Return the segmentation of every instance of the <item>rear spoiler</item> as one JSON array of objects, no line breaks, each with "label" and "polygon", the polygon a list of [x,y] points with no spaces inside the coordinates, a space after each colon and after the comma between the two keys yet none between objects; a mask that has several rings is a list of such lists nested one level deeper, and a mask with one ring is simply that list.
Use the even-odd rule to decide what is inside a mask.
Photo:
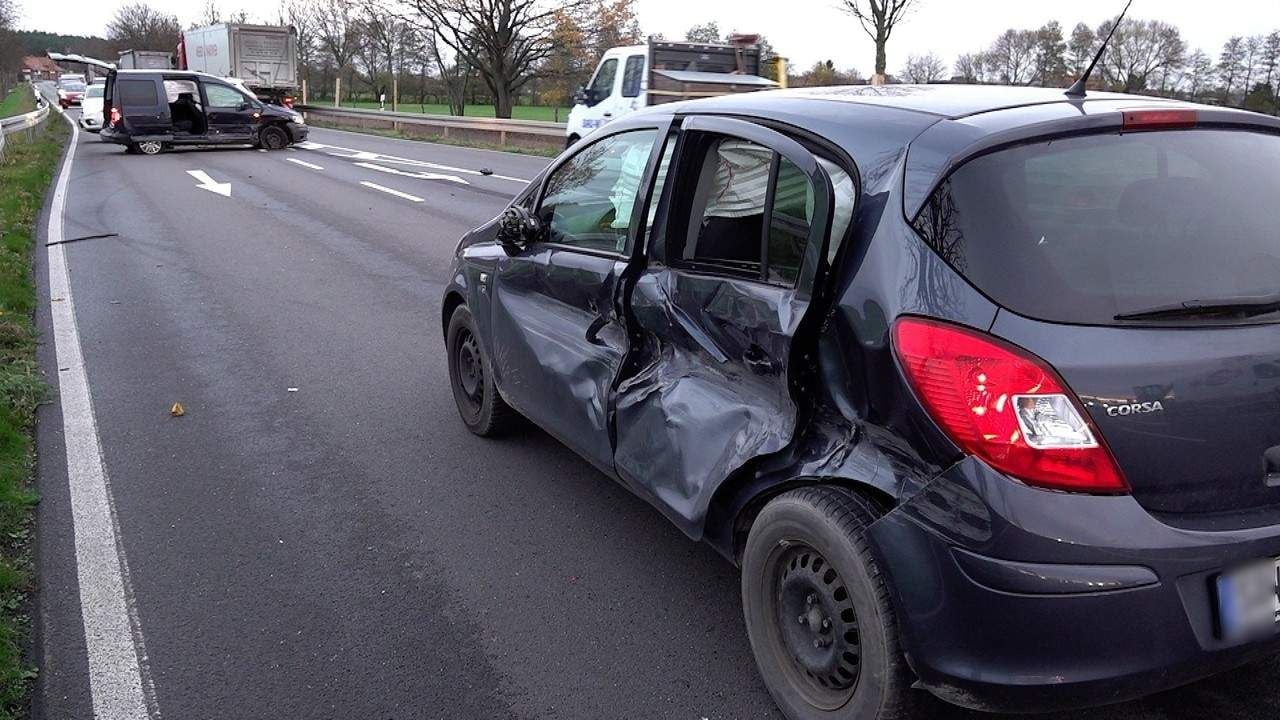
[{"label": "rear spoiler", "polygon": [[1019,109],[1043,114],[1042,120],[993,131],[986,119],[996,119],[998,112],[940,121],[925,130],[909,145],[904,182],[903,209],[907,220],[913,220],[937,187],[957,168],[976,157],[1033,140],[1111,131],[1124,131],[1128,127],[1126,118],[1136,111],[1195,112],[1195,121],[1167,127],[1209,127],[1249,129],[1280,134],[1280,118],[1242,110],[1164,101],[1154,98],[1148,101],[1133,99],[1092,101],[1085,104],[1092,113],[1084,114],[1076,103],[1054,103]]}]

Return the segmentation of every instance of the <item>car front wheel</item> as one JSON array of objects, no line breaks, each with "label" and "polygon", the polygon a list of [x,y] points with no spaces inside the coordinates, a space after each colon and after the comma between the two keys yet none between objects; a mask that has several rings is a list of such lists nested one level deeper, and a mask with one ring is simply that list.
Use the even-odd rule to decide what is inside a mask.
[{"label": "car front wheel", "polygon": [[281,150],[285,148],[289,145],[289,138],[286,131],[276,126],[268,126],[261,130],[259,136],[259,143],[260,147],[270,150]]},{"label": "car front wheel", "polygon": [[470,431],[481,436],[497,435],[508,426],[514,414],[497,392],[490,364],[483,350],[469,309],[463,305],[455,309],[448,327],[447,336],[448,366],[451,386],[461,419]]},{"label": "car front wheel", "polygon": [[749,639],[761,674],[774,700],[790,720],[889,720],[907,717],[916,697],[899,643],[887,587],[866,540],[866,529],[878,514],[868,499],[838,487],[812,486],[789,491],[770,501],[755,519],[744,550],[742,568],[742,598]]}]

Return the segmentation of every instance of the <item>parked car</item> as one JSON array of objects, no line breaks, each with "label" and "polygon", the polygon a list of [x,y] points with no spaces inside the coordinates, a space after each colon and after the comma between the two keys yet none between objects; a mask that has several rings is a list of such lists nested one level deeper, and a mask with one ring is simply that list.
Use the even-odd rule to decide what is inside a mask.
[{"label": "parked car", "polygon": [[1094,93],[1076,100],[1055,89],[946,86],[835,87],[746,94],[646,109],[610,123],[556,159],[497,218],[462,237],[443,297],[441,317],[452,389],[463,423],[479,436],[497,433],[519,412],[649,502],[693,538],[706,541],[739,567],[746,628],[762,678],[780,708],[792,720],[904,718],[924,690],[953,704],[985,710],[1034,711],[1112,703],[1175,686],[1278,651],[1276,577],[1280,554],[1280,231],[1270,211],[1280,193],[1280,118],[1145,97]]},{"label": "parked car", "polygon": [[97,133],[103,128],[103,101],[105,85],[105,80],[88,86],[81,104],[81,114],[79,122],[82,128],[90,132]]},{"label": "parked car", "polygon": [[101,135],[104,140],[124,145],[131,151],[152,155],[169,146],[188,145],[250,145],[277,151],[306,138],[308,129],[301,114],[290,109],[264,103],[226,80],[201,73],[178,71],[113,70],[107,76],[103,102],[109,114]]},{"label": "parked car", "polygon": [[56,89],[59,105],[62,109],[81,104],[86,88],[83,76],[77,75],[63,75],[59,80]]}]

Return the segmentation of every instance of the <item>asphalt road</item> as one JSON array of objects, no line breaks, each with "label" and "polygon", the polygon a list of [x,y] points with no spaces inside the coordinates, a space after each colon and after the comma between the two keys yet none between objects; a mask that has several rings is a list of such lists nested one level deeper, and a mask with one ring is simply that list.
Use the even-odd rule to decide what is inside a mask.
[{"label": "asphalt road", "polygon": [[[439,327],[439,296],[455,241],[466,229],[496,214],[546,159],[318,130],[304,149],[267,153],[250,150],[186,151],[136,157],[83,133],[71,171],[64,238],[111,234],[64,245],[85,367],[114,506],[115,534],[127,560],[136,633],[144,642],[155,713],[171,719],[249,718],[779,718],[756,674],[741,624],[736,571],[706,547],[690,542],[659,515],[532,426],[498,442],[472,437],[455,417]],[[91,718],[92,706],[60,409],[53,403],[40,416],[37,651],[41,664],[34,718]],[[1143,701],[1067,718],[1268,718],[1280,716],[1273,661]],[[52,333],[46,257],[40,252],[41,332]],[[55,385],[61,369],[48,342],[41,363]],[[192,170],[231,186],[229,196],[201,187]],[[938,706],[933,718],[969,716]],[[169,416],[176,401],[187,414]]]}]

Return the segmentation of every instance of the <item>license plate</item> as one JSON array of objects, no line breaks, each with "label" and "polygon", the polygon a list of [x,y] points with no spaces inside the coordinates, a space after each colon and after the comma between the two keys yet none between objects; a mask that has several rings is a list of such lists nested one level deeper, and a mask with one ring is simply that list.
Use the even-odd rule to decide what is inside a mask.
[{"label": "license plate", "polygon": [[1216,583],[1220,623],[1223,636],[1228,639],[1239,639],[1275,633],[1280,616],[1280,559],[1268,559],[1251,563],[1218,576]]}]

